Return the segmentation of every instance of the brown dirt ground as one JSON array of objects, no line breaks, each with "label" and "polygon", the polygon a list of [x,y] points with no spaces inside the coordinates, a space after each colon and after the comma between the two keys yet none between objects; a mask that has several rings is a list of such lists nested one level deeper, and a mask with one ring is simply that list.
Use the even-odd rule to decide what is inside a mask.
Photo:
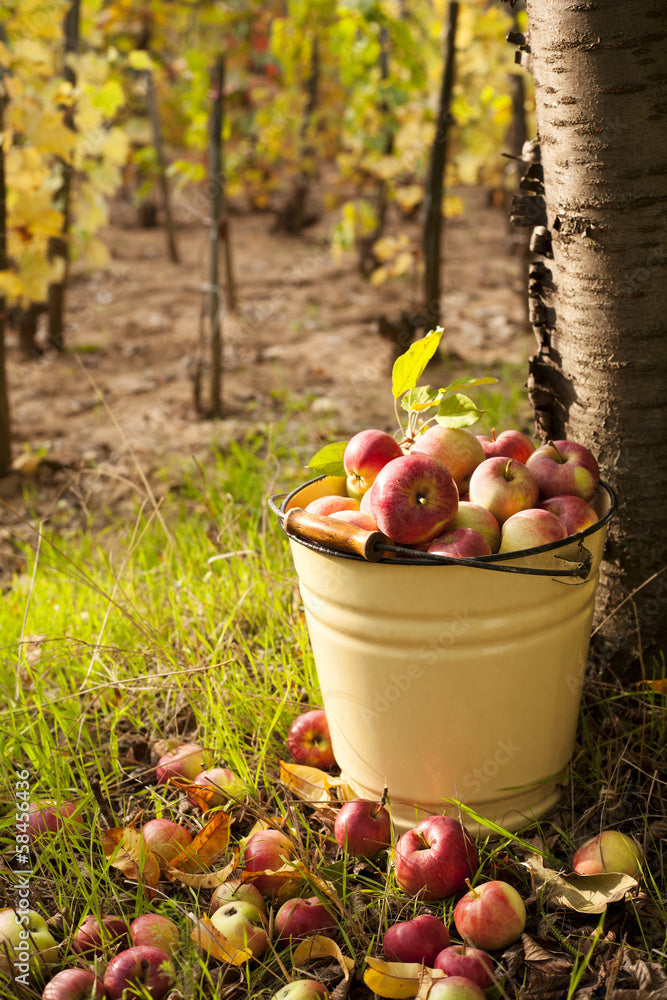
[{"label": "brown dirt ground", "polygon": [[[326,214],[300,238],[272,231],[270,214],[238,214],[231,219],[231,238],[239,303],[238,315],[225,318],[223,399],[228,414],[222,422],[203,419],[195,408],[193,372],[207,351],[202,346],[202,287],[207,275],[207,227],[196,202],[177,204],[179,264],[169,262],[163,229],[136,229],[132,207],[119,201],[113,208],[112,224],[103,234],[112,258],[105,273],[75,274],[67,298],[66,352],[47,350],[37,360],[22,359],[15,335],[10,330],[7,347],[14,455],[22,469],[0,480],[0,499],[20,511],[25,509],[26,486],[39,515],[72,497],[100,510],[111,508],[127,494],[138,464],[146,476],[180,458],[204,454],[212,442],[240,436],[256,422],[279,419],[292,401],[307,394],[311,402],[301,416],[313,440],[335,427],[340,436],[368,426],[393,424],[390,378],[392,343],[378,334],[378,315],[393,319],[412,307],[412,286],[407,279],[375,288],[358,274],[355,254],[336,264],[326,240],[334,217]],[[484,374],[489,362],[527,360],[532,341],[523,321],[522,260],[501,209],[489,205],[486,192],[467,190],[465,214],[447,222],[444,239],[444,358],[436,378],[450,379],[461,374]],[[8,541],[14,514],[0,508],[0,566],[10,569]],[[413,238],[418,239],[417,223],[410,223]]]}]

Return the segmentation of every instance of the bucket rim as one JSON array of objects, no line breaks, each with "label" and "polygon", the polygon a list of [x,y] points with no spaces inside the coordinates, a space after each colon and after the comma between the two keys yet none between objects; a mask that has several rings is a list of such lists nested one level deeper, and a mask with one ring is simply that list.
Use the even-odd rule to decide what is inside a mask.
[{"label": "bucket rim", "polygon": [[[504,553],[493,553],[487,556],[453,558],[441,557],[424,558],[425,553],[416,553],[413,557],[401,555],[398,559],[387,556],[383,557],[382,564],[407,566],[412,565],[431,566],[466,565],[474,567],[512,570],[520,568],[509,565],[503,566],[497,564],[510,563],[518,559],[547,554],[578,543],[584,553],[583,544],[586,539],[606,526],[614,515],[618,506],[617,494],[608,483],[601,479],[598,485],[606,494],[609,502],[609,507],[597,522],[589,527],[557,541],[540,546]],[[288,493],[272,495],[268,500],[269,507],[276,516],[282,528],[284,516],[290,503],[303,489],[329,477],[325,475],[319,475],[300,484]],[[366,561],[357,554],[337,551],[316,541],[301,537],[296,538],[291,535],[286,536],[292,540],[319,553],[361,562]],[[531,567],[522,567],[524,572],[531,573]],[[401,553],[409,551],[398,546]]]}]

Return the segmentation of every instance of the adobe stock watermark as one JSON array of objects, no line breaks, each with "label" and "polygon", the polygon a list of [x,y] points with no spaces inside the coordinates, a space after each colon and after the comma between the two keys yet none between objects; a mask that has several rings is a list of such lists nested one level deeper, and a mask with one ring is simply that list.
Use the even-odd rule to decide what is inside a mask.
[{"label": "adobe stock watermark", "polygon": [[522,751],[522,747],[514,744],[512,737],[498,741],[495,752],[480,765],[462,777],[460,790],[470,796],[478,795],[483,789],[485,785],[494,780],[498,775],[512,760],[516,755]]},{"label": "adobe stock watermark", "polygon": [[32,874],[30,857],[29,816],[30,790],[30,772],[24,769],[15,772],[15,799],[16,805],[14,835],[14,865],[12,872],[16,879],[14,883],[15,905],[15,920],[19,926],[18,939],[14,946],[13,970],[15,981],[27,987],[31,984],[29,979],[30,965],[30,934],[29,930],[30,914],[30,878]]},{"label": "adobe stock watermark", "polygon": [[382,688],[375,693],[370,704],[363,707],[361,711],[361,716],[364,722],[371,723],[375,721],[393,705],[399,701],[416,680],[423,675],[423,667],[417,662],[412,662],[404,671],[391,673]]}]

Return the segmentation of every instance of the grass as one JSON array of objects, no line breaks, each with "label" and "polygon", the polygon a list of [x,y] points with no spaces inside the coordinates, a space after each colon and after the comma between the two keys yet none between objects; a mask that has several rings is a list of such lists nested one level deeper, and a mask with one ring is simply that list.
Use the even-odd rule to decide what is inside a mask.
[{"label": "grass", "polygon": [[[99,828],[135,823],[158,814],[180,819],[195,833],[201,825],[200,814],[176,789],[157,787],[153,769],[162,740],[193,739],[214,749],[217,761],[237,771],[247,787],[246,802],[235,809],[231,836],[235,843],[262,817],[278,817],[294,829],[308,872],[303,891],[323,893],[323,878],[338,895],[339,943],[363,971],[365,955],[381,956],[381,936],[388,923],[426,908],[396,889],[388,855],[366,865],[341,856],[330,840],[331,816],[304,802],[278,780],[290,720],[320,698],[288,545],[265,505],[268,493],[289,489],[303,479],[303,450],[287,444],[284,425],[259,427],[244,439],[213,450],[206,464],[191,463],[169,470],[162,483],[150,486],[137,474],[137,505],[131,517],[108,512],[101,523],[84,511],[84,530],[73,530],[71,513],[61,507],[40,519],[34,510],[20,526],[16,539],[30,535],[22,571],[12,579],[0,604],[0,687],[6,696],[0,712],[0,845],[2,849],[2,905],[12,905],[17,770],[27,770],[33,799],[72,799],[80,805],[83,829],[57,833],[33,853],[30,905],[46,916],[61,946],[61,965],[73,962],[68,937],[84,912],[117,912],[131,917],[155,908],[173,917],[184,930],[178,962],[179,997],[270,997],[292,973],[290,950],[270,948],[263,959],[236,970],[203,958],[189,938],[190,913],[206,912],[211,890],[162,882],[152,902],[104,859]],[[567,795],[552,816],[515,836],[503,830],[480,844],[483,877],[508,878],[527,898],[528,937],[496,957],[505,976],[504,997],[576,996],[598,985],[596,996],[614,996],[607,983],[630,988],[667,961],[666,918],[664,902],[667,768],[664,753],[667,720],[660,686],[628,690],[592,675],[584,689],[580,730]],[[584,838],[609,825],[637,836],[648,857],[642,889],[598,917],[552,908],[541,891],[535,890],[523,862],[530,847],[564,860]],[[523,403],[500,393],[488,399],[488,426],[505,426]],[[28,988],[0,978],[0,997],[35,1000],[42,994],[37,975]],[[337,963],[316,968],[332,989],[342,980]],[[428,906],[451,924],[451,900]],[[356,997],[371,996],[358,983]]]}]

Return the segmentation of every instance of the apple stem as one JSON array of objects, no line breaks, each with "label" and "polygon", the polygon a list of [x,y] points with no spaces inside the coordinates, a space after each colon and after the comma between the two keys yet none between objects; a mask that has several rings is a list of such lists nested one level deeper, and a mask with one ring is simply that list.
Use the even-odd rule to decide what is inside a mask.
[{"label": "apple stem", "polygon": [[564,464],[564,460],[556,445],[553,440],[549,439],[546,444],[552,448],[556,455],[556,459],[559,463]]},{"label": "apple stem", "polygon": [[508,459],[507,464],[504,471],[504,478],[509,482],[511,478],[511,473],[512,459]]},{"label": "apple stem", "polygon": [[473,886],[468,878],[466,878],[465,883],[467,886],[469,891],[473,896],[474,898],[478,898],[479,894]]}]

